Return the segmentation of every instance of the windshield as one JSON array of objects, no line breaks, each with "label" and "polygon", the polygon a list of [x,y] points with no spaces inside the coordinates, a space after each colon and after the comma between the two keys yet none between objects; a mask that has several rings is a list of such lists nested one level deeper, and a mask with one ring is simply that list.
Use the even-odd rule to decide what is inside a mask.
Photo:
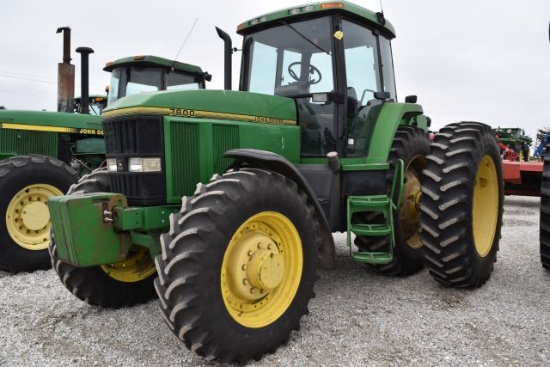
[{"label": "windshield", "polygon": [[114,69],[111,73],[111,77],[109,90],[108,103],[109,104],[120,98],[127,96],[144,92],[152,92],[162,90],[200,89],[199,81],[195,76],[175,70],[170,72],[165,72],[165,68],[151,67],[122,67]]},{"label": "windshield", "polygon": [[332,64],[330,26],[329,17],[325,17],[306,21],[280,25],[254,34],[246,38],[244,42],[248,56],[248,72],[244,89],[253,92],[275,95],[285,89],[301,93],[329,92],[334,89],[332,70]]},{"label": "windshield", "polygon": [[297,112],[298,123],[301,133],[301,156],[319,157],[335,149],[334,118],[334,102],[313,102],[310,94],[334,91],[332,40],[330,16],[310,20],[279,25],[245,37],[244,42],[244,67],[248,72],[243,82],[244,90],[266,94],[283,96],[295,99]]}]

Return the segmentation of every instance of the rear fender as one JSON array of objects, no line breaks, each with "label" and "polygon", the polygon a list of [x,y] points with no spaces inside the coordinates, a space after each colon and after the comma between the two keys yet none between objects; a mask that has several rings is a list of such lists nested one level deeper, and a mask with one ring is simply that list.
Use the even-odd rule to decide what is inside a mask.
[{"label": "rear fender", "polygon": [[423,113],[421,105],[410,103],[385,103],[377,119],[367,154],[367,163],[383,163],[388,161],[391,148],[396,132],[399,126],[416,126],[427,131],[428,125],[428,118]]}]

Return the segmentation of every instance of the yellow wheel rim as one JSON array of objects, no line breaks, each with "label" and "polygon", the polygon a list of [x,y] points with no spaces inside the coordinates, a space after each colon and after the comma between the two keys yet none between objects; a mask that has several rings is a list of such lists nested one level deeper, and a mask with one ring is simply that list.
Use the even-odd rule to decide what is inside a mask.
[{"label": "yellow wheel rim", "polygon": [[419,225],[421,188],[420,175],[418,171],[411,162],[407,168],[404,177],[403,198],[401,206],[399,209],[399,217],[405,240],[411,249],[418,249],[423,246],[420,237],[420,225]]},{"label": "yellow wheel rim", "polygon": [[107,275],[116,280],[123,282],[129,282],[127,283],[136,282],[145,279],[156,273],[155,263],[149,253],[148,249],[142,248],[138,250],[130,252],[126,260],[123,262],[113,264],[101,265],[99,266]]},{"label": "yellow wheel rim", "polygon": [[20,246],[28,250],[45,250],[49,245],[50,216],[47,206],[47,201],[49,197],[63,195],[63,192],[53,186],[44,184],[37,184],[25,187],[14,195],[7,208],[6,215],[6,226],[9,234],[13,241]]},{"label": "yellow wheel rim", "polygon": [[296,228],[287,217],[279,213],[266,211],[252,216],[240,226],[231,239],[224,256],[221,271],[221,291],[226,308],[234,320],[245,327],[258,328],[271,324],[279,318],[289,307],[296,295],[301,279],[303,264],[303,256],[301,239]]},{"label": "yellow wheel rim", "polygon": [[494,161],[489,155],[483,157],[476,174],[473,201],[473,212],[472,217],[473,232],[476,250],[481,257],[485,257],[490,251],[493,244],[498,217],[499,207],[499,183],[497,178],[496,167]]}]

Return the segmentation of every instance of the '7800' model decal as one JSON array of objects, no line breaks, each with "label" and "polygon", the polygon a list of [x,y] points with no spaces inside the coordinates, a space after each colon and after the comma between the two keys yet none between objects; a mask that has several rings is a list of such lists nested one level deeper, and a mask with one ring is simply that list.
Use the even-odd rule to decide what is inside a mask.
[{"label": "'7800' model decal", "polygon": [[272,117],[240,114],[189,109],[175,108],[147,107],[136,107],[134,108],[129,108],[104,112],[104,118],[110,118],[120,116],[124,116],[144,114],[164,115],[171,116],[189,118],[207,118],[229,120],[236,120],[267,124],[290,125],[297,125],[295,120],[284,119]]}]

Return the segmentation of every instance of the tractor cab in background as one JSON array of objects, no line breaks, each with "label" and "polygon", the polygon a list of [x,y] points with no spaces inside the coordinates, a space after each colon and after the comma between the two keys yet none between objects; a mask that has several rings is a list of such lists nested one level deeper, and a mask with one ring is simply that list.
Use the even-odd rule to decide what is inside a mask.
[{"label": "tractor cab in background", "polygon": [[211,75],[197,66],[154,56],[146,55],[148,56],[136,56],[119,59],[113,62],[107,63],[103,70],[111,73],[110,83],[108,90],[108,105],[116,100],[126,96],[144,92],[150,92],[164,90],[186,90],[205,89],[205,82],[211,80]]},{"label": "tractor cab in background", "polygon": [[[103,112],[107,105],[107,95],[92,95],[88,97],[88,113],[92,115],[100,116]],[[83,113],[82,106],[82,97],[75,97],[74,102],[74,107],[75,113]]]}]

